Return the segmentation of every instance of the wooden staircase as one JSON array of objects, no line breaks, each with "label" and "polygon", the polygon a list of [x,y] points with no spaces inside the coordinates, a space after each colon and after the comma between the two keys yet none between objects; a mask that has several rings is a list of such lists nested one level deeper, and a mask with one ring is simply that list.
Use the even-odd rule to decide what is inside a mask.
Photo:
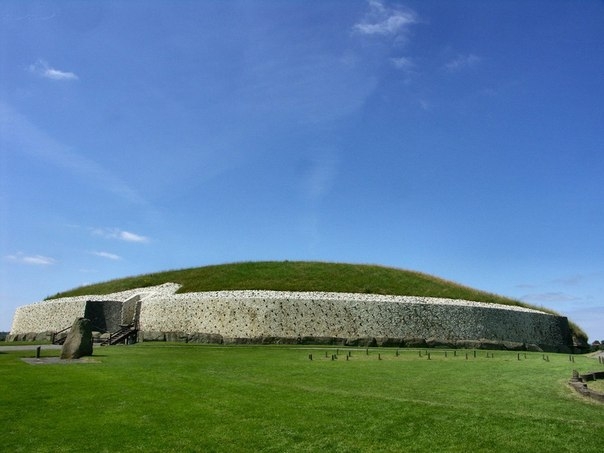
[{"label": "wooden staircase", "polygon": [[100,343],[101,346],[114,345],[119,343],[123,343],[128,344],[131,339],[136,340],[138,329],[135,324],[130,324],[126,325],[121,325],[119,330],[112,332],[108,338],[104,340]]}]

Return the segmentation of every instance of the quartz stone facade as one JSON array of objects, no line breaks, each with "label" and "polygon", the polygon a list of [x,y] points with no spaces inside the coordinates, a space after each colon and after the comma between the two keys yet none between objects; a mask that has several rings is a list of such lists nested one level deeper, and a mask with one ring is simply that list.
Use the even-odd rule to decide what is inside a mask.
[{"label": "quartz stone facade", "polygon": [[93,295],[52,300],[19,307],[14,317],[10,338],[46,331],[58,331],[71,324],[75,318],[83,316],[92,303],[109,300],[113,305],[113,323],[115,323],[115,306],[119,302],[122,323],[137,322],[140,341],[263,342],[408,345],[459,347],[496,347],[512,349],[529,349],[566,352],[573,348],[567,318],[527,308],[460,300],[407,296],[392,296],[344,293],[256,291],[226,291],[176,294],[179,284],[165,284],[159,286],[100,296]]}]

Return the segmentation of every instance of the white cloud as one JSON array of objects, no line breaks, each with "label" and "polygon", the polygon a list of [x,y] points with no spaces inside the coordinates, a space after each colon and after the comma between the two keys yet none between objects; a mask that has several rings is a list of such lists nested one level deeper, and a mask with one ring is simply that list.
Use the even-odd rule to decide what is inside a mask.
[{"label": "white cloud", "polygon": [[480,57],[473,54],[467,55],[459,55],[455,58],[445,64],[445,68],[450,71],[458,71],[466,68],[473,67],[481,61]]},{"label": "white cloud", "polygon": [[116,228],[96,228],[92,230],[92,234],[106,238],[112,239],[116,239],[128,242],[143,243],[149,242],[149,238],[138,234]]},{"label": "white cloud", "polygon": [[137,234],[126,231],[121,231],[119,234],[118,238],[121,240],[129,242],[148,242],[148,238],[144,236],[138,235]]},{"label": "white cloud", "polygon": [[41,255],[26,255],[21,252],[19,252],[13,255],[7,255],[5,258],[11,261],[23,264],[32,265],[42,265],[44,266],[56,264],[56,260],[54,258],[48,257]]},{"label": "white cloud", "polygon": [[121,257],[118,255],[112,253],[101,251],[99,252],[91,252],[93,255],[111,260],[118,261],[116,260],[121,260]]},{"label": "white cloud", "polygon": [[30,72],[39,76],[53,80],[61,81],[78,80],[79,78],[75,73],[56,69],[49,66],[48,63],[43,60],[39,60],[34,64],[30,65],[29,68]]},{"label": "white cloud", "polygon": [[384,5],[384,3],[378,0],[369,0],[369,11],[361,22],[354,25],[354,31],[364,35],[374,35],[391,36],[405,33],[410,25],[417,23],[418,19],[416,13],[411,10],[407,9],[392,8]]}]

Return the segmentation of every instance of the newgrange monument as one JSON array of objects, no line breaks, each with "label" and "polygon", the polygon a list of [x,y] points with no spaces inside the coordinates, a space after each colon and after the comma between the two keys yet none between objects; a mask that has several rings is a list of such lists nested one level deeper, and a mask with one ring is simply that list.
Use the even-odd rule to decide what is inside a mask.
[{"label": "newgrange monument", "polygon": [[570,325],[566,317],[524,305],[517,301],[479,291],[424,274],[379,266],[288,261],[239,263],[173,271],[127,278],[76,289],[39,302],[19,307],[14,317],[9,340],[49,339],[72,324],[76,317],[89,317],[100,335],[126,328],[140,341],[172,341],[214,343],[289,343],[503,349],[571,352],[580,346],[581,330]]}]

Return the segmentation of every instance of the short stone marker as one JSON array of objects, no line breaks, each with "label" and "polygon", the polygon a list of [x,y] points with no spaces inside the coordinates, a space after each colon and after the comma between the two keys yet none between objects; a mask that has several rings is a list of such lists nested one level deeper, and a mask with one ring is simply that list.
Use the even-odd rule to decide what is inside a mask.
[{"label": "short stone marker", "polygon": [[72,326],[62,347],[60,359],[77,359],[84,356],[91,356],[93,352],[92,327],[91,320],[84,318],[77,318]]}]

